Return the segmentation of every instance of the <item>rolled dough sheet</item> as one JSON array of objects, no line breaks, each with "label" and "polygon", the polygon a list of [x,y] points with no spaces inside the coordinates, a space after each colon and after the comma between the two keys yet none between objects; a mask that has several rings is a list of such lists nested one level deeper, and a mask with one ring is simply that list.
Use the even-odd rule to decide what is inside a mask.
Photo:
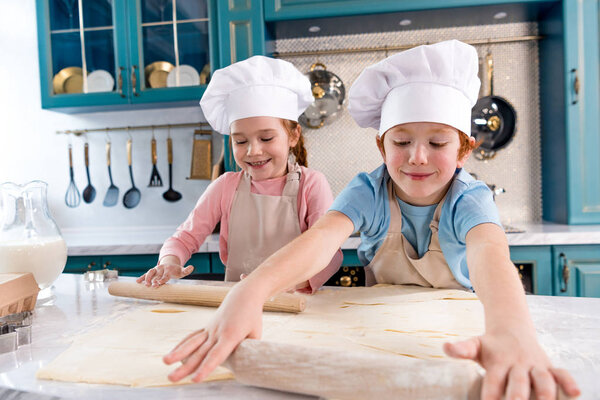
[{"label": "rolled dough sheet", "polygon": [[[321,290],[307,298],[307,310],[299,314],[277,313],[263,313],[263,340],[275,343],[283,343],[303,346],[319,360],[319,348],[334,349],[355,354],[388,354],[415,359],[438,360],[447,358],[442,349],[443,342],[463,339],[484,333],[483,307],[474,294],[457,290],[441,290],[404,286],[380,286],[366,288],[341,288]],[[213,308],[168,304],[160,304],[143,307],[130,312],[99,329],[77,337],[69,348],[52,362],[38,371],[37,378],[76,382],[115,384],[134,386],[156,386],[173,385],[166,377],[175,367],[163,364],[162,357],[186,335],[205,326],[217,310]],[[209,379],[231,379],[231,373],[220,367]],[[459,369],[465,361],[456,361]],[[188,378],[183,384],[192,382]]]}]

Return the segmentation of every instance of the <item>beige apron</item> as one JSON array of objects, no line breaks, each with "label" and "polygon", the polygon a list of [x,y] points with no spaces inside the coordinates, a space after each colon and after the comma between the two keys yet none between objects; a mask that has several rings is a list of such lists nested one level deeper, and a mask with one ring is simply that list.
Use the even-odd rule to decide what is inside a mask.
[{"label": "beige apron", "polygon": [[240,274],[249,274],[267,258],[279,249],[301,234],[298,215],[297,198],[301,174],[299,164],[293,165],[289,164],[286,182],[281,196],[273,196],[251,193],[251,179],[249,175],[244,173],[236,191],[232,205],[229,222],[228,245],[228,259],[225,274],[225,281],[240,281]]},{"label": "beige apron", "polygon": [[461,289],[466,289],[456,281],[450,270],[440,247],[438,233],[438,226],[442,207],[446,196],[441,200],[435,210],[430,226],[431,232],[431,239],[428,249],[422,257],[418,259],[418,254],[410,243],[401,233],[402,223],[402,216],[391,178],[388,182],[388,198],[390,206],[390,225],[384,241],[365,270],[367,287],[377,283],[402,284],[409,284],[427,287]]}]

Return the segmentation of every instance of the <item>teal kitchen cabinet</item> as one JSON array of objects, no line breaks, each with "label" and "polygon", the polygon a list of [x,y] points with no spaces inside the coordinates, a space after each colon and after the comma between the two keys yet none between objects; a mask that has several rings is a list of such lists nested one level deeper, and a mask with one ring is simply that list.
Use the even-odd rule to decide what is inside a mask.
[{"label": "teal kitchen cabinet", "polygon": [[539,295],[553,295],[552,282],[552,257],[551,246],[510,246],[510,253],[511,260],[517,269],[520,278],[527,292]]},{"label": "teal kitchen cabinet", "polygon": [[[158,259],[158,255],[151,255],[146,254],[142,255],[114,255],[92,256],[72,256],[68,257],[64,273],[83,273],[89,270],[95,270],[105,268],[118,270],[120,276],[140,276],[156,265]],[[210,262],[211,258],[209,253],[195,253],[187,264],[195,266],[194,274],[208,274],[212,271]]]},{"label": "teal kitchen cabinet", "polygon": [[224,274],[225,272],[225,267],[223,263],[221,261],[219,253],[211,253],[210,256],[211,273],[220,274]]},{"label": "teal kitchen cabinet", "polygon": [[600,297],[600,245],[574,245],[570,246],[553,246],[552,256],[553,258],[553,266],[552,277],[554,288],[554,294],[560,296],[593,297]]},{"label": "teal kitchen cabinet", "polygon": [[542,184],[543,218],[552,222],[571,224],[600,224],[600,158],[597,153],[600,148],[599,90],[599,15],[598,0],[581,0],[577,1],[565,1],[559,6],[555,7],[539,25],[541,35],[545,37],[540,43],[540,80],[542,121],[542,156],[543,178]]},{"label": "teal kitchen cabinet", "polygon": [[144,108],[151,104],[159,106],[197,104],[204,91],[212,69],[218,69],[216,13],[216,0],[180,0],[176,1],[158,0],[88,0],[80,2],[73,0],[41,0],[36,2],[37,12],[38,43],[42,108],[68,112],[116,109]]}]

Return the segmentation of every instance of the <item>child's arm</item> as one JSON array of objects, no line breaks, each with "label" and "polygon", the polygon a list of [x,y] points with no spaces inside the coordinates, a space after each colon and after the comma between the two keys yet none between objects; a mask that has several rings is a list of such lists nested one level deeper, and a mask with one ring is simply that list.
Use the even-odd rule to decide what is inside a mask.
[{"label": "child's arm", "polygon": [[219,308],[215,316],[207,327],[187,337],[162,359],[165,363],[172,364],[180,360],[184,363],[169,375],[170,380],[175,382],[193,373],[193,380],[197,382],[201,381],[227,358],[240,342],[247,338],[260,338],[262,326],[262,308],[265,301],[274,295],[310,278],[325,267],[342,244],[354,232],[354,223],[345,215],[336,211],[329,211],[315,225],[271,256],[245,279],[233,287]]},{"label": "child's arm", "polygon": [[483,305],[485,314],[485,334],[456,344],[445,343],[444,349],[450,356],[474,360],[486,369],[481,395],[481,399],[500,399],[503,394],[508,398],[529,399],[531,387],[539,399],[556,399],[557,384],[569,396],[579,396],[579,390],[574,380],[567,371],[553,367],[549,359],[537,341],[535,329],[529,313],[522,286],[515,268],[510,259],[509,249],[505,234],[499,226],[491,223],[485,223],[472,228],[466,236],[467,262],[471,281],[476,292]]}]

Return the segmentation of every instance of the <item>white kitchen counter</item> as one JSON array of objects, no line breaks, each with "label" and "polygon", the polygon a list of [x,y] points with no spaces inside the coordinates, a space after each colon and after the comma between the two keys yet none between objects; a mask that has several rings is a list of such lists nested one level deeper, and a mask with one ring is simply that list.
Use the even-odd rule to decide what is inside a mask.
[{"label": "white kitchen counter", "polygon": [[[80,274],[64,274],[54,283],[53,296],[49,301],[36,305],[32,327],[32,344],[19,347],[16,352],[0,354],[0,399],[28,400],[44,395],[56,399],[131,399],[135,400],[172,399],[190,400],[195,399],[315,399],[310,397],[247,386],[235,381],[153,388],[135,388],[113,385],[74,383],[39,380],[35,378],[35,371],[46,365],[71,344],[74,335],[102,326],[112,318],[154,302],[109,296],[105,282],[91,283],[85,282]],[[527,300],[540,342],[555,365],[570,370],[582,390],[581,400],[597,399],[600,388],[598,377],[600,373],[600,318],[598,314],[600,299],[590,298],[552,297],[528,295]],[[120,277],[119,281],[133,281],[134,278]],[[197,284],[203,281],[186,281],[187,284]],[[104,339],[99,337],[92,347]],[[349,377],[340,377],[341,384]],[[15,391],[24,391],[30,393],[19,393]]]},{"label": "white kitchen counter", "polygon": [[[158,254],[163,242],[174,232],[174,228],[156,227],[123,229],[65,229],[62,233],[68,247],[68,256],[90,255]],[[591,244],[600,244],[600,225],[567,225],[548,223],[538,224],[515,224],[515,226],[526,231],[522,233],[511,233],[507,235],[509,246],[560,245]],[[219,252],[219,238],[218,234],[211,234],[200,248],[198,252]],[[351,237],[344,242],[343,249],[356,249],[361,241],[359,237]]]}]

